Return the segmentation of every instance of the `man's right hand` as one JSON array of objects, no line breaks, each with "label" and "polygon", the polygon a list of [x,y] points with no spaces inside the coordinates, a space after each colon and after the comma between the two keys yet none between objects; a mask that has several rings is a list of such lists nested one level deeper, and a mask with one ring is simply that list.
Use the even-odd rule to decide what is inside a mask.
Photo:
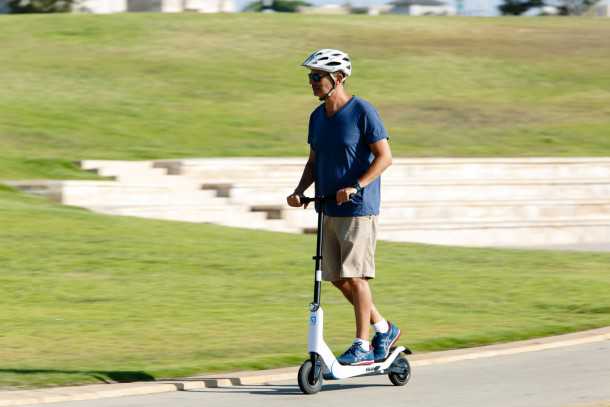
[{"label": "man's right hand", "polygon": [[304,206],[305,209],[307,205],[308,204],[303,204],[300,199],[302,195],[302,194],[293,193],[287,197],[287,202],[289,206],[293,207],[297,207]]}]

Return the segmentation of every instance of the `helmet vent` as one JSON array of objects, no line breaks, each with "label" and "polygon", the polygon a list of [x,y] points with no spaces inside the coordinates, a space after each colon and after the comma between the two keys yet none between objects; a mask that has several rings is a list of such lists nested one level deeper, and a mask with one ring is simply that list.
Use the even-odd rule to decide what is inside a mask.
[{"label": "helmet vent", "polygon": [[341,65],[341,63],[336,61],[333,61],[329,62],[325,65],[330,66],[334,66]]}]

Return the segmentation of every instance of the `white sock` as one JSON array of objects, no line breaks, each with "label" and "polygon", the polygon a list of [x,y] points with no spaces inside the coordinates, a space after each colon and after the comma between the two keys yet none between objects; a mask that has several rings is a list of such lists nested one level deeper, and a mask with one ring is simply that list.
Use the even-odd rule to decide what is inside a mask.
[{"label": "white sock", "polygon": [[374,324],[373,324],[375,331],[383,334],[387,333],[389,329],[389,326],[386,320],[384,319],[380,321]]},{"label": "white sock", "polygon": [[361,348],[366,351],[370,351],[370,343],[368,340],[364,340],[359,338],[357,338],[352,342],[355,343],[359,343]]}]

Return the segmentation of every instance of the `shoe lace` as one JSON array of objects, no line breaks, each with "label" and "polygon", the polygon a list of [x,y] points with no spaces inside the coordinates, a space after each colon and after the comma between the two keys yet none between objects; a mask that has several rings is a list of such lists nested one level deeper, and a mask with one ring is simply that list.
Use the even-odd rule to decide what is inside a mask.
[{"label": "shoe lace", "polygon": [[356,342],[351,345],[351,347],[345,352],[353,355],[357,355],[358,351],[361,349],[361,345],[360,342]]}]

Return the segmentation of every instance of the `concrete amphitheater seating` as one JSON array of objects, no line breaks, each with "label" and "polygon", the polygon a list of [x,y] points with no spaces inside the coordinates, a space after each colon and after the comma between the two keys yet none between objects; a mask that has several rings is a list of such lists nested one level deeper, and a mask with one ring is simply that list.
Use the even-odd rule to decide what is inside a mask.
[{"label": "concrete amphitheater seating", "polygon": [[[394,159],[394,164],[382,175],[382,203],[379,238],[387,240],[470,246],[537,246],[610,243],[610,158],[520,158],[516,159]],[[113,178],[108,181],[20,181],[11,184],[34,193],[45,194],[62,203],[80,206],[102,213],[195,222],[206,222],[232,226],[290,232],[312,231],[316,223],[314,210],[288,208],[284,199],[297,185],[305,162],[305,158],[215,158],[127,162],[123,161],[81,161],[82,168]]]}]

